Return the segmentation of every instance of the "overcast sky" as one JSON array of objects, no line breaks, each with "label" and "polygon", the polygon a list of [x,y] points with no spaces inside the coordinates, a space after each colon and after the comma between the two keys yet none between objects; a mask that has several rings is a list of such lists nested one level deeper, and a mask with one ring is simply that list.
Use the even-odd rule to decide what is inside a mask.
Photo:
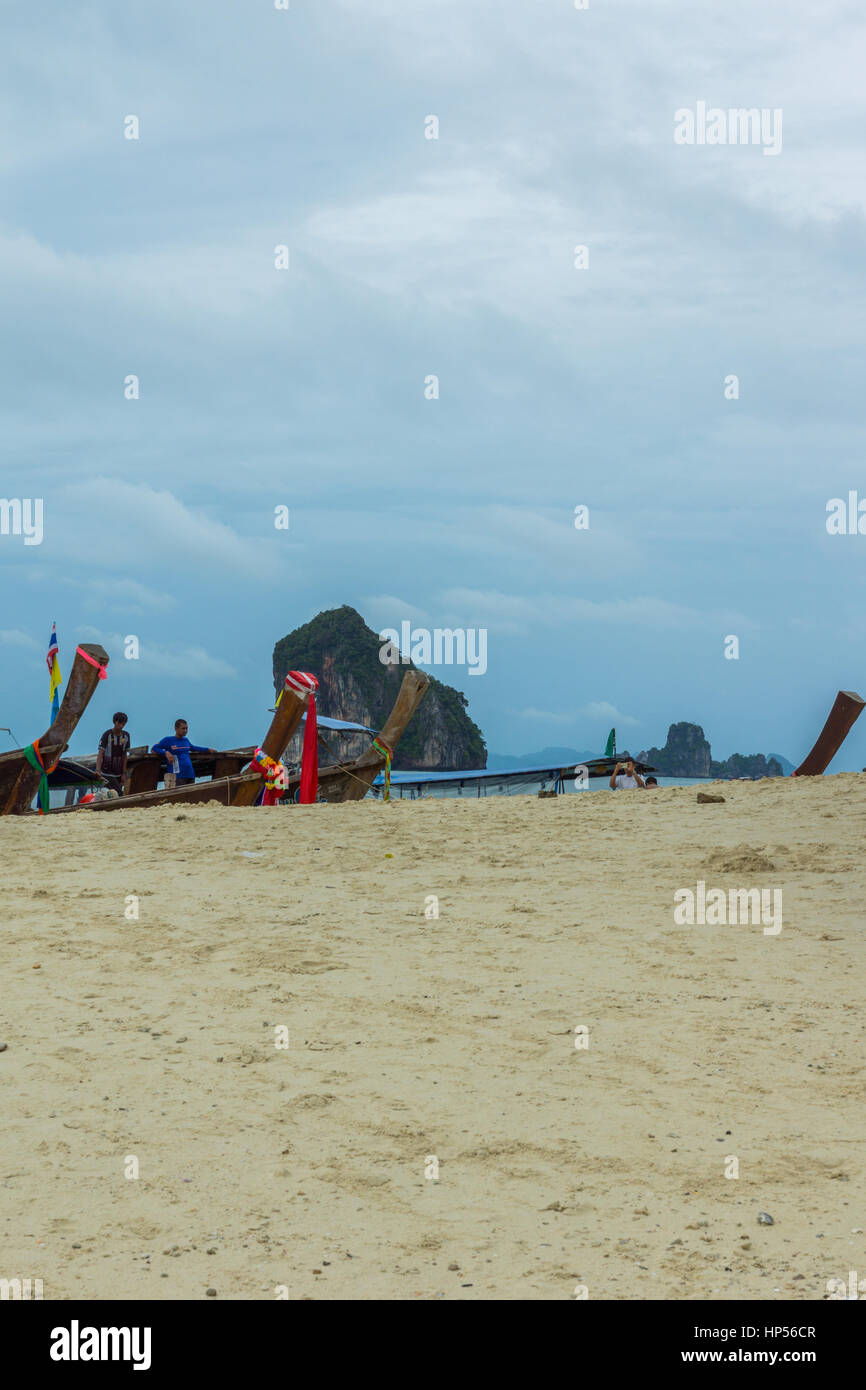
[{"label": "overcast sky", "polygon": [[[0,73],[1,497],[44,499],[43,544],[0,535],[0,719],[25,743],[47,724],[46,640],[56,619],[65,676],[76,640],[102,640],[114,659],[72,746],[82,752],[123,706],[135,743],[156,741],[183,714],[194,741],[227,747],[259,739],[267,725],[273,642],[323,609],[349,602],[373,625],[487,628],[487,673],[442,666],[433,672],[465,692],[490,749],[519,753],[554,743],[601,750],[610,724],[633,750],[663,741],[670,721],[700,722],[718,758],[736,751],[805,755],[838,689],[864,687],[866,537],[827,534],[827,501],[866,489],[864,458],[864,183],[866,28],[861,0],[736,0],[723,6],[682,0],[476,0],[294,0],[285,12],[268,0],[6,7]],[[675,113],[698,105],[781,110],[781,147],[675,143]],[[866,718],[834,767],[866,765]],[[137,635],[141,659],[125,661],[121,642]],[[278,505],[290,507],[289,531],[273,527]],[[589,507],[589,529],[574,529],[575,506]],[[123,397],[130,373],[140,379],[140,399]],[[739,660],[724,657],[728,635],[739,637]],[[289,269],[274,267],[278,245],[289,247]],[[425,378],[436,375],[440,398],[425,398]],[[725,399],[728,376],[739,377],[739,399]],[[588,247],[588,268],[575,268],[575,246]],[[129,115],[139,119],[139,139],[124,138]]]}]

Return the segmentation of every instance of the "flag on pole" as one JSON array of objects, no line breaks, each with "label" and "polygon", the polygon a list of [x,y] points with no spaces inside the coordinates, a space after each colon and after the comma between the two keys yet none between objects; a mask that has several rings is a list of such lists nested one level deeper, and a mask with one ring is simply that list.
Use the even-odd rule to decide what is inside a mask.
[{"label": "flag on pole", "polygon": [[616,753],[615,728],[610,731],[607,742],[605,753],[605,757],[613,757]]},{"label": "flag on pole", "polygon": [[59,711],[59,703],[58,689],[62,682],[62,677],[59,665],[59,652],[55,623],[52,628],[46,659],[50,677],[49,694],[51,705],[51,721],[55,719]]}]

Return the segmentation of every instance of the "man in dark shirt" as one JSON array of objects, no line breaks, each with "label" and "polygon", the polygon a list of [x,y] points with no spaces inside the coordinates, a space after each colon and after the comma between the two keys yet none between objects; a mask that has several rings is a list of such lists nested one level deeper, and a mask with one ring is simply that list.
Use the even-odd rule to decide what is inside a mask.
[{"label": "man in dark shirt", "polygon": [[118,712],[113,715],[113,728],[104,732],[99,741],[96,764],[96,771],[104,776],[112,787],[122,794],[127,764],[127,758],[130,745],[130,736],[125,727],[128,716],[122,712]]},{"label": "man in dark shirt", "polygon": [[217,750],[191,744],[187,736],[188,732],[188,722],[179,718],[175,723],[175,737],[168,736],[152,747],[153,752],[162,754],[166,760],[169,772],[175,771],[175,785],[189,784],[195,781],[195,772],[189,755],[192,751],[210,754],[215,754]]}]

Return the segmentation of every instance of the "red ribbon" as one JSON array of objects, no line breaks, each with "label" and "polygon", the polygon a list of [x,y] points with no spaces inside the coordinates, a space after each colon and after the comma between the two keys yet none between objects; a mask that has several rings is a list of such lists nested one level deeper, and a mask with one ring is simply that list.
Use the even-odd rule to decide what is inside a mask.
[{"label": "red ribbon", "polygon": [[311,691],[306,716],[299,798],[299,804],[315,804],[318,788],[318,745],[316,699],[314,691],[318,688],[318,681],[309,673],[292,672],[289,676],[300,677]]},{"label": "red ribbon", "polygon": [[[292,670],[285,676],[284,689],[290,690],[300,699],[309,692],[303,748],[301,778],[298,799],[300,804],[309,804],[315,802],[318,788],[318,744],[315,694],[319,684],[317,679],[312,673]],[[275,702],[279,705],[283,691]]]},{"label": "red ribbon", "polygon": [[107,670],[105,666],[92,657],[79,645],[76,649],[76,654],[81,656],[87,662],[98,669],[99,674],[98,679],[103,680],[107,679]]}]

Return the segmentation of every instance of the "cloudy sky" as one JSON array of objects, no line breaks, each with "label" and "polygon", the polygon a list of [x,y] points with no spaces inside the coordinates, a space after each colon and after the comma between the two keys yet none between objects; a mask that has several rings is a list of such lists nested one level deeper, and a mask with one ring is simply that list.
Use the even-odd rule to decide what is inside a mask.
[{"label": "cloudy sky", "polygon": [[[46,639],[56,619],[65,675],[76,640],[103,640],[113,663],[73,746],[83,752],[119,706],[129,710],[133,742],[154,742],[183,714],[196,741],[223,746],[254,741],[266,727],[273,641],[325,608],[352,603],[372,626],[485,627],[489,633],[487,674],[440,666],[434,673],[465,692],[491,749],[518,753],[553,743],[601,749],[611,722],[633,749],[661,742],[674,719],[702,723],[715,753],[779,751],[796,761],[808,750],[838,688],[864,688],[866,536],[827,534],[827,501],[866,489],[863,395],[866,22],[860,0],[733,0],[723,6],[678,0],[454,0],[263,0],[7,8],[0,88],[1,497],[44,499],[43,544],[0,534],[0,721],[26,742],[47,723]],[[675,112],[698,107],[781,110],[781,147],[675,143]],[[834,766],[866,765],[866,719]],[[122,637],[139,636],[141,659],[123,660]],[[274,529],[276,506],[290,507],[289,531]],[[589,507],[589,529],[574,529],[575,506]],[[139,377],[140,399],[125,400],[124,381]],[[724,659],[728,635],[739,637],[739,660]],[[425,379],[437,376],[439,399],[425,398]],[[588,267],[575,268],[575,246],[588,247]],[[285,245],[290,267],[275,268],[275,247]]]}]

